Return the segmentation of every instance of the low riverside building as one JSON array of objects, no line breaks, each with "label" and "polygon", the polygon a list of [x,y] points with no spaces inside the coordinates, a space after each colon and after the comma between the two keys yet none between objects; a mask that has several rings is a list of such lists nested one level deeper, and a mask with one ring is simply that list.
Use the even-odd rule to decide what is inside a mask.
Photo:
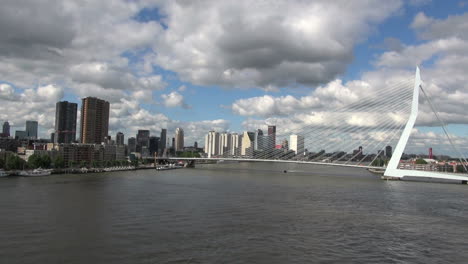
[{"label": "low riverside building", "polygon": [[55,148],[62,156],[66,165],[69,166],[73,166],[77,164],[84,164],[87,166],[93,166],[97,164],[104,164],[104,162],[121,161],[126,161],[127,159],[125,155],[125,145],[88,144],[56,144]]}]

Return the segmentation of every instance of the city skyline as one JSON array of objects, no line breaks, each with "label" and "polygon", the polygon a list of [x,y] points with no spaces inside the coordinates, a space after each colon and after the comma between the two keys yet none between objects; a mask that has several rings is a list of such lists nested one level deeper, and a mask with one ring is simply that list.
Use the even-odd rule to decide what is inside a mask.
[{"label": "city skyline", "polygon": [[[110,102],[109,134],[114,135],[119,131],[127,135],[136,135],[138,129],[146,129],[158,133],[163,127],[172,132],[178,127],[184,128],[187,142],[203,142],[206,131],[233,132],[253,131],[259,128],[266,133],[268,125],[278,125],[278,134],[285,134],[282,130],[294,124],[313,120],[314,114],[326,111],[329,106],[334,107],[361,98],[369,86],[378,86],[381,81],[388,82],[396,81],[400,76],[413,75],[414,65],[420,65],[427,90],[436,97],[442,116],[449,125],[449,130],[463,146],[468,145],[468,120],[464,113],[464,97],[468,88],[463,64],[467,53],[463,25],[468,18],[466,5],[461,1],[448,2],[442,1],[413,0],[409,1],[374,2],[355,1],[344,8],[333,2],[278,1],[270,4],[245,1],[241,3],[213,2],[205,6],[193,4],[196,15],[186,16],[194,10],[179,2],[146,3],[125,1],[99,9],[103,16],[90,15],[94,3],[86,4],[88,8],[74,9],[73,5],[61,10],[60,5],[47,8],[43,21],[38,21],[33,17],[19,17],[25,24],[19,24],[7,14],[3,16],[11,31],[4,35],[9,37],[0,43],[0,56],[4,59],[0,66],[0,122],[10,121],[12,135],[15,130],[23,131],[25,120],[37,120],[39,124],[39,137],[47,139],[54,130],[55,103],[59,101],[77,102],[79,110],[81,97],[94,96]],[[442,141],[442,130],[432,128],[436,121],[423,105],[415,137],[415,149],[421,142]],[[70,15],[61,28],[45,27],[45,31],[26,38],[30,46],[15,45],[15,41],[23,39],[21,26],[33,32],[36,25],[52,25]],[[29,4],[11,2],[5,10],[25,10],[21,15],[41,7],[41,3]],[[105,34],[94,34],[76,29],[86,28],[87,23],[92,23],[97,31],[113,28]],[[234,17],[230,14],[211,16],[207,14],[220,14],[228,6],[243,13],[242,17]],[[200,18],[206,27],[198,26],[184,31],[184,25],[197,25]],[[336,24],[334,17],[343,17],[348,23]],[[446,69],[453,76],[449,81],[446,77]],[[112,20],[103,19],[111,14]],[[115,41],[124,37],[127,41]],[[279,32],[285,37],[277,38]]]}]

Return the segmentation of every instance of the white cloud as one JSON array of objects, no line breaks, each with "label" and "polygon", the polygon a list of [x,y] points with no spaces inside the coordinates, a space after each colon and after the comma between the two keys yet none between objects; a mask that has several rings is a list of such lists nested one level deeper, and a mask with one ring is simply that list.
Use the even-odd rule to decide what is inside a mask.
[{"label": "white cloud", "polygon": [[209,85],[219,85],[233,87],[259,87],[263,88],[282,87],[293,84],[317,84],[329,81],[339,74],[343,73],[347,64],[352,60],[354,45],[366,36],[374,24],[379,23],[398,10],[403,5],[401,1],[374,2],[370,1],[352,1],[343,6],[342,2],[328,1],[243,1],[217,1],[185,2],[175,1],[165,2],[161,8],[167,17],[165,21],[168,27],[154,45],[158,52],[149,59],[167,69],[177,72],[182,79],[196,84]]},{"label": "white cloud", "polygon": [[28,120],[38,120],[40,131],[42,137],[49,137],[48,133],[52,132],[55,121],[55,106],[57,101],[61,100],[64,93],[62,87],[57,85],[50,85],[42,86],[32,89],[28,89],[16,91],[12,90],[12,86],[1,84],[0,87],[0,91],[6,90],[8,91],[9,97],[0,96],[0,120],[8,120],[12,128],[12,133],[14,136],[14,130],[25,130],[25,122]]},{"label": "white cloud", "polygon": [[103,89],[140,90],[162,90],[166,85],[160,76],[149,72],[139,72],[133,70],[129,62],[122,54],[126,53],[135,55],[140,49],[149,49],[162,30],[162,26],[154,21],[143,23],[138,22],[132,18],[144,7],[155,5],[141,1],[70,1],[40,0],[33,3],[18,1],[7,1],[3,3],[0,12],[0,71],[2,75],[1,79],[21,88],[27,88],[38,84],[63,83],[72,88],[76,93],[80,94],[84,84],[94,87],[98,86]]},{"label": "white cloud", "polygon": [[14,89],[11,85],[7,84],[0,84],[0,99],[9,100],[14,100],[15,98],[15,93]]},{"label": "white cloud", "polygon": [[297,98],[290,95],[285,96],[275,97],[268,95],[257,97],[236,100],[231,107],[233,113],[244,116],[256,116],[260,117],[285,116],[306,111],[315,110],[325,111],[327,109],[338,108],[356,102],[363,96],[370,91],[370,84],[363,81],[353,81],[343,84],[341,80],[335,80],[323,86],[321,86],[312,91],[310,95]]},{"label": "white cloud", "polygon": [[162,94],[161,97],[163,100],[164,105],[167,107],[181,107],[187,109],[191,107],[185,103],[183,95],[175,91],[174,91],[168,94]]}]

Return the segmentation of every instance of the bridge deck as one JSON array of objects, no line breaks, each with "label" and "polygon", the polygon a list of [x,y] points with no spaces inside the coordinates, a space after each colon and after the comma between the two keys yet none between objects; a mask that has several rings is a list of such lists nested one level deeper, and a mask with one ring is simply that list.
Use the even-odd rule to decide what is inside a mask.
[{"label": "bridge deck", "polygon": [[[195,158],[173,157],[169,157],[167,158],[156,158],[156,160],[187,160],[226,161],[231,161],[264,162],[286,163],[303,164],[322,165],[327,166],[344,167],[348,167],[368,169],[370,168],[375,169],[383,169],[383,167],[370,166],[358,164],[333,163],[325,162],[304,161],[296,160],[279,160],[263,159],[241,158]],[[390,172],[386,170],[385,175],[398,175],[397,177],[403,178],[407,176],[411,177],[443,179],[447,180],[468,181],[468,174],[443,173],[426,171],[410,170],[404,170],[398,169]]]}]

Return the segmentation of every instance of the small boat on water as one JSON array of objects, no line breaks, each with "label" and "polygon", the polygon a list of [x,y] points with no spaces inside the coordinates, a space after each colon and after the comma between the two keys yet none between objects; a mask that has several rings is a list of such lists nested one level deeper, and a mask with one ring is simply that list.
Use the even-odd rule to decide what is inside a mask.
[{"label": "small boat on water", "polygon": [[5,177],[9,175],[2,169],[0,169],[0,177]]},{"label": "small boat on water", "polygon": [[19,175],[22,176],[32,177],[37,176],[47,176],[51,174],[51,170],[45,170],[40,168],[29,171],[21,171]]},{"label": "small boat on water", "polygon": [[160,165],[156,166],[156,170],[166,170],[179,169],[184,167],[182,165],[174,164],[169,164],[165,165]]}]

